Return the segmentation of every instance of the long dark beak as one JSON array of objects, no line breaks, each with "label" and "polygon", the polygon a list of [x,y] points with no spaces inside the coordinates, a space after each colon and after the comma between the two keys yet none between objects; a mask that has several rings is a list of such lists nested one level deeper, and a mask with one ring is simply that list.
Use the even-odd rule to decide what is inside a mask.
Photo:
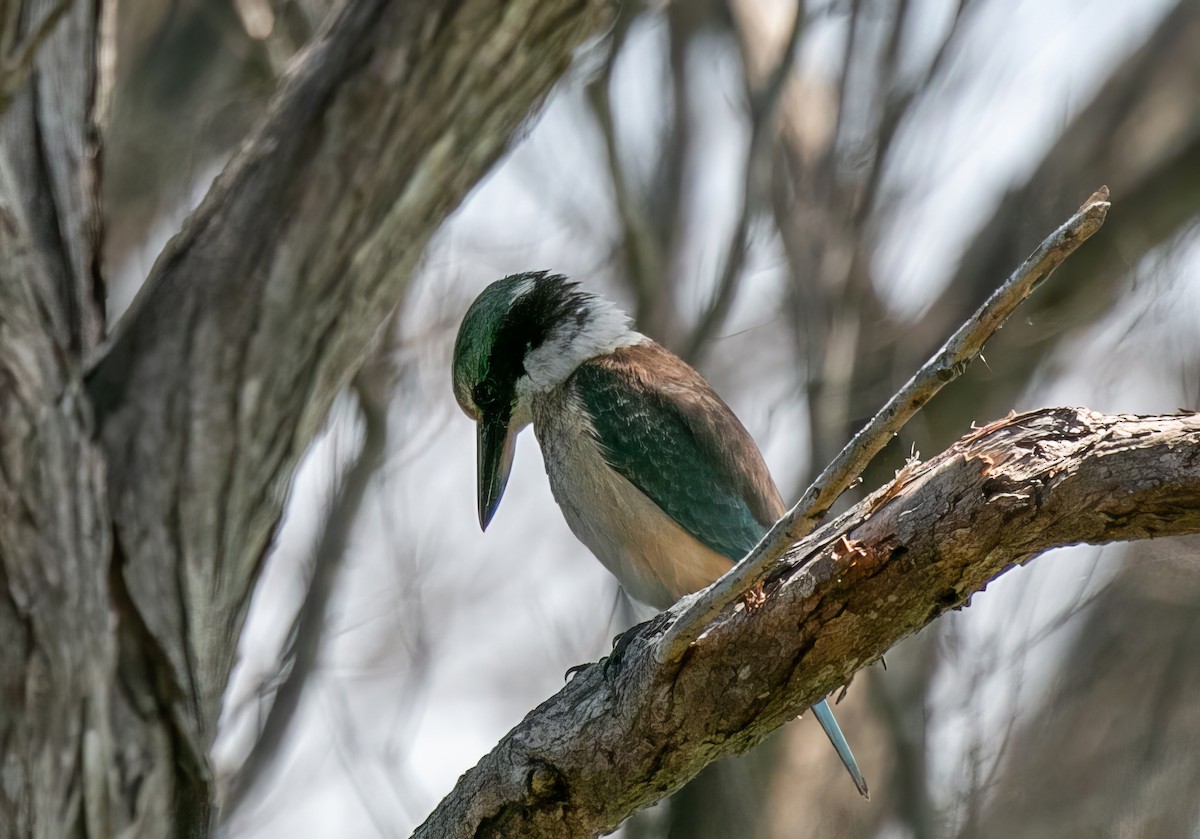
[{"label": "long dark beak", "polygon": [[477,440],[478,512],[481,529],[486,530],[498,507],[510,474],[515,446],[516,432],[505,419],[492,419],[485,416],[477,422]]}]

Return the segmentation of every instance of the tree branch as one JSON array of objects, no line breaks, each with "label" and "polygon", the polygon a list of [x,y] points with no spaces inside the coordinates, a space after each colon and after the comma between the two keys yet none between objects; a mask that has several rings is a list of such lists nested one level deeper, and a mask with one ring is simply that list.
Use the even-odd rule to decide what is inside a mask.
[{"label": "tree branch", "polygon": [[864,469],[905,424],[947,384],[955,379],[982,350],[985,343],[1050,273],[1102,226],[1109,205],[1107,187],[1101,187],[1072,217],[1049,236],[967,322],[960,326],[941,348],[846,445],[830,465],[824,469],[792,509],[776,523],[749,555],[716,583],[691,600],[680,620],[673,625],[660,653],[675,659],[705,628],[713,617],[760,583],[779,557],[795,542],[811,532],[845,490],[861,475]]},{"label": "tree branch", "polygon": [[[48,280],[35,238],[31,233],[7,159],[0,158],[0,652],[0,737],[5,757],[5,781],[0,787],[0,834],[20,836],[112,835],[96,814],[107,811],[109,770],[116,749],[110,727],[109,705],[119,705],[110,684],[115,648],[108,609],[106,581],[110,543],[101,455],[92,440],[88,404],[51,313],[38,296]],[[142,731],[125,744],[131,750],[141,747]]]},{"label": "tree branch", "polygon": [[0,144],[12,170],[7,187],[28,223],[27,233],[44,266],[35,291],[49,312],[57,341],[76,359],[86,356],[99,342],[104,330],[104,290],[101,266],[100,175],[100,130],[97,120],[97,32],[102,0],[12,0],[0,7],[0,51],[7,49],[0,57]]},{"label": "tree branch", "polygon": [[621,155],[611,103],[611,88],[617,57],[624,45],[634,13],[628,8],[624,14],[618,15],[609,43],[606,58],[599,73],[586,87],[587,101],[603,141],[607,166],[606,171],[611,183],[614,207],[620,225],[626,278],[636,295],[636,313],[640,322],[652,323],[658,320],[664,297],[660,289],[667,278],[667,260],[650,211],[639,194],[645,190],[635,189]]},{"label": "tree branch", "polygon": [[563,690],[533,711],[466,775],[416,833],[416,837],[589,836],[612,830],[629,814],[676,789],[708,763],[725,755],[743,752],[944,612],[960,607],[998,575],[1056,546],[1200,533],[1200,415],[1143,417],[1102,415],[1083,409],[1059,408],[1010,417],[978,430],[929,462],[904,470],[897,480],[793,547],[767,579],[758,606],[740,606],[721,614],[680,660],[660,660],[666,632],[687,607],[682,604],[623,635],[610,657],[581,671]]},{"label": "tree branch", "polygon": [[732,307],[750,245],[751,225],[756,215],[760,213],[769,195],[777,133],[777,118],[784,92],[792,78],[792,71],[802,35],[808,23],[807,13],[803,3],[798,1],[791,30],[775,68],[758,88],[743,53],[743,70],[749,103],[751,136],[744,163],[742,182],[742,206],[731,232],[713,294],[680,352],[681,356],[693,364],[697,364],[706,347],[724,323]]},{"label": "tree branch", "polygon": [[[1113,70],[1100,90],[1066,127],[1022,186],[1010,189],[967,247],[938,300],[910,331],[914,335],[942,335],[988,293],[987,278],[1010,263],[1025,249],[1021,241],[1039,226],[1053,222],[1044,209],[1053,206],[1054,197],[1082,190],[1101,179],[1120,197],[1122,221],[1097,239],[1065,269],[1073,277],[1087,277],[1089,282],[1057,282],[1032,304],[1032,312],[1053,315],[1034,319],[1056,323],[1059,331],[1110,311],[1133,262],[1180,231],[1195,218],[1200,182],[1200,88],[1187,82],[1200,72],[1200,54],[1193,48],[1200,36],[1200,4],[1181,2],[1170,8],[1139,49]],[[1021,334],[1020,341],[1005,341],[1024,368],[1031,369],[1045,357],[1044,335]],[[1129,154],[1129,137],[1135,136],[1138,154]],[[1000,393],[1001,404],[1011,404],[1012,392]],[[1146,90],[1162,91],[1162,98],[1140,95]],[[1026,375],[1012,375],[1011,382],[1024,383]],[[966,404],[979,404],[980,399],[967,399]]]},{"label": "tree branch", "polygon": [[609,7],[601,0],[418,1],[350,0],[324,26],[274,98],[267,118],[243,145],[184,228],[167,247],[88,381],[109,465],[109,487],[124,582],[140,617],[164,653],[182,706],[182,735],[202,755],[211,743],[240,628],[296,464],[323,422],[335,393],[348,383],[398,299],[429,236],[509,144],[509,139],[571,61],[573,49],[604,22]]}]

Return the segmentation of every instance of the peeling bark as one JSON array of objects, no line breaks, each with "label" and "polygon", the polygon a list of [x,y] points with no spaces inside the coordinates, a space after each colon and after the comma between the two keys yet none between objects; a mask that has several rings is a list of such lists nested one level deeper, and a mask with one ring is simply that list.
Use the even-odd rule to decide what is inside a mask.
[{"label": "peeling bark", "polygon": [[679,606],[622,636],[610,657],[581,671],[563,690],[532,712],[464,777],[415,835],[419,837],[579,837],[611,831],[630,813],[663,797],[721,756],[743,752],[882,656],[893,645],[951,609],[961,608],[994,577],[1056,546],[1200,533],[1200,415],[1148,417],[1112,416],[1063,407],[1016,416],[980,429],[928,463],[905,469],[896,480],[796,546],[771,574],[759,599],[739,603],[721,615],[680,659],[657,665],[656,653]]},{"label": "peeling bark", "polygon": [[37,293],[52,281],[42,269],[21,208],[13,202],[13,179],[6,163],[0,169],[0,650],[0,830],[4,835],[50,837],[78,835],[84,823],[103,824],[107,773],[88,770],[112,762],[113,739],[108,728],[108,706],[114,659],[106,595],[109,542],[103,460],[90,438],[90,408],[63,346],[55,342],[54,316]]}]

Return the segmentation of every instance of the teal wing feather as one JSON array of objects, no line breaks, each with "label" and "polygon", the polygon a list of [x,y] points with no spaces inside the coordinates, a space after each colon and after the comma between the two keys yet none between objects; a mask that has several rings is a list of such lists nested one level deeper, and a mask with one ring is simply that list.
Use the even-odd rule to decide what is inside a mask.
[{"label": "teal wing feather", "polygon": [[[658,345],[649,343],[626,347],[579,366],[572,378],[573,389],[588,411],[607,462],[703,544],[735,561],[743,557],[783,512],[783,503],[753,440],[729,408],[690,366]],[[863,796],[868,796],[867,784],[826,700],[813,705],[815,714]]]},{"label": "teal wing feather", "polygon": [[732,412],[690,366],[655,343],[623,348],[580,366],[573,376],[575,391],[588,410],[607,463],[656,503],[681,527],[711,549],[736,561],[748,552],[782,512],[782,500],[751,437]]}]

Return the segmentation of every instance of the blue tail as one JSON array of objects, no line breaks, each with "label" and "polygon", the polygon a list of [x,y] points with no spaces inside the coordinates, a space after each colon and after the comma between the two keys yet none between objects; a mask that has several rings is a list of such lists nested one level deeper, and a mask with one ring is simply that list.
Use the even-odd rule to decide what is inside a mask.
[{"label": "blue tail", "polygon": [[826,700],[823,700],[812,707],[814,714],[852,778],[860,794],[869,800],[869,794],[867,784],[858,766],[851,750]]}]

